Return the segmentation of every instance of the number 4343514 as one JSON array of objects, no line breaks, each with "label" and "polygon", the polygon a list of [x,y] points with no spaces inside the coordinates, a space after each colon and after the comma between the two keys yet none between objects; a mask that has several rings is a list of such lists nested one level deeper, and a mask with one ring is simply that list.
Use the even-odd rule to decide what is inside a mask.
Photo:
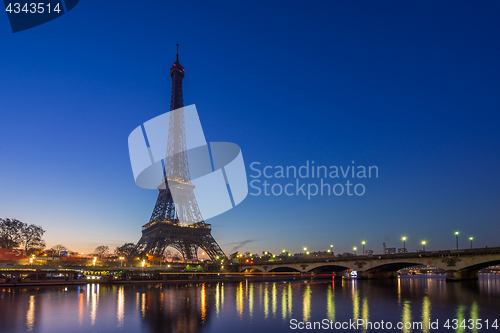
[{"label": "number 4343514", "polygon": [[480,329],[484,328],[488,329],[491,328],[498,329],[499,327],[497,318],[492,323],[487,318],[486,320],[478,319],[474,320],[474,319],[465,320],[464,318],[461,322],[457,319],[451,319],[453,320],[448,319],[443,326],[448,329],[452,329],[457,330],[459,327],[464,329],[468,328],[472,330],[475,329]]},{"label": "number 4343514", "polygon": [[27,13],[37,13],[41,14],[46,11],[48,13],[55,12],[59,13],[61,10],[58,3],[53,7],[51,9],[51,4],[39,3],[29,3],[31,4],[26,3],[21,7],[21,3],[9,3],[7,7],[6,6],[6,11],[10,13],[18,13],[22,12]]}]

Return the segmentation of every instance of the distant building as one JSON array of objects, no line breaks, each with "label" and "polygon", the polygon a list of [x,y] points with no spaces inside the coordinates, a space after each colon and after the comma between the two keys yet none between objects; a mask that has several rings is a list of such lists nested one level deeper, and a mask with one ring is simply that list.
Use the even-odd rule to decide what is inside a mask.
[{"label": "distant building", "polygon": [[396,254],[396,248],[389,248],[385,247],[384,249],[384,253],[387,254]]},{"label": "distant building", "polygon": [[408,252],[406,248],[399,248],[398,251],[398,253],[407,253]]},{"label": "distant building", "polygon": [[373,254],[373,250],[366,250],[365,253],[366,256],[372,256]]}]

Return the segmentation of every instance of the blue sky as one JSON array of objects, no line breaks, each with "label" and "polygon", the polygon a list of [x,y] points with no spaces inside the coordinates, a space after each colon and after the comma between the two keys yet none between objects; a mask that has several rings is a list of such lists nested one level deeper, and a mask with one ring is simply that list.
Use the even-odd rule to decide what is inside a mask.
[{"label": "blue sky", "polygon": [[254,174],[248,166],[256,161],[264,165],[300,166],[313,159],[316,165],[377,165],[380,177],[364,181],[366,192],[363,196],[317,196],[309,200],[302,196],[248,196],[239,206],[206,222],[213,224],[213,235],[227,253],[237,248],[239,242],[249,241],[239,251],[300,251],[305,245],[311,250],[323,250],[333,243],[335,252],[351,251],[364,240],[367,248],[381,253],[383,241],[390,247],[402,247],[401,237],[406,235],[408,250],[417,250],[425,238],[428,250],[447,249],[455,247],[454,231],[460,230],[460,247],[471,246],[466,239],[473,235],[475,247],[499,246],[500,151],[499,138],[499,4],[493,1],[477,2],[329,2],[308,3],[283,1],[241,4],[236,2],[154,2],[145,4],[83,1],[68,14],[41,26],[13,35],[6,14],[0,16],[1,58],[0,215],[43,226],[48,247],[61,243],[73,250],[87,252],[102,244],[112,247],[140,239],[141,226],[148,221],[158,193],[135,186],[128,154],[127,139],[130,132],[142,123],[169,110],[171,84],[168,70],[175,59],[175,44],[180,43],[180,63],[185,67],[184,94],[185,106],[195,103],[208,141],[232,141],[241,147],[248,175]]}]

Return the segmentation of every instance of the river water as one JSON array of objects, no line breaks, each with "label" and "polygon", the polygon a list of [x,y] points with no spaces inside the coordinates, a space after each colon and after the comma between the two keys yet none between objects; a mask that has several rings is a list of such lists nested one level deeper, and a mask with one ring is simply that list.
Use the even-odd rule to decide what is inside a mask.
[{"label": "river water", "polygon": [[[0,288],[0,332],[230,332],[242,333],[251,332],[281,332],[306,331],[306,327],[358,332],[500,332],[500,274],[480,274],[479,280],[471,282],[445,282],[444,276],[404,276],[394,280],[350,280],[336,281],[326,280],[282,282],[201,283],[197,284],[162,285],[158,284],[122,285],[89,284],[83,287],[74,286],[60,287]],[[354,328],[353,323],[364,323]],[[445,328],[448,319],[449,328]],[[495,328],[495,319],[499,327]]]}]

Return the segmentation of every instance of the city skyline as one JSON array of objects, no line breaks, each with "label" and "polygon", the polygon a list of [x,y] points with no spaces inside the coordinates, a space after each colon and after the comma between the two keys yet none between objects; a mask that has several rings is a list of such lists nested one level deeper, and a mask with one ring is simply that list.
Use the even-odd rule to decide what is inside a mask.
[{"label": "city skyline", "polygon": [[[360,196],[323,196],[249,195],[238,207],[206,221],[214,227],[212,233],[228,256],[233,251],[300,252],[305,246],[312,251],[327,250],[332,244],[335,253],[352,252],[354,247],[381,252],[383,242],[389,247],[406,248],[410,251],[421,250],[423,240],[427,250],[455,249],[455,231],[459,231],[459,248],[469,248],[469,237],[474,237],[474,247],[498,246],[500,181],[495,166],[500,162],[498,130],[498,52],[496,15],[500,5],[491,3],[480,8],[467,4],[433,4],[432,12],[423,4],[396,3],[376,6],[367,2],[362,6],[346,3],[324,4],[316,8],[270,4],[266,12],[242,4],[229,8],[214,4],[176,4],[181,15],[170,17],[167,22],[158,19],[168,8],[167,4],[157,4],[163,9],[154,14],[143,8],[115,8],[110,4],[101,4],[103,8],[116,13],[116,18],[102,16],[83,3],[70,14],[29,31],[3,36],[7,51],[1,64],[4,85],[0,96],[3,102],[1,143],[0,216],[43,226],[48,248],[60,243],[77,252],[90,252],[99,245],[117,246],[140,239],[141,226],[148,221],[158,192],[138,188],[134,182],[127,150],[127,136],[137,125],[169,110],[170,84],[168,69],[175,59],[175,44],[179,42],[181,61],[186,70],[184,93],[185,105],[196,104],[208,141],[232,141],[242,148],[249,183],[255,173],[249,166],[257,161],[263,166],[303,166],[307,161],[326,166],[378,166],[377,178],[363,180],[367,192]],[[0,30],[9,30],[7,17],[0,20]],[[94,17],[94,24],[89,26],[86,17]],[[119,25],[126,18],[135,24]],[[288,179],[273,179],[284,186]],[[262,18],[262,25],[255,24],[254,17]],[[33,62],[32,53],[37,52],[39,61]]]}]

